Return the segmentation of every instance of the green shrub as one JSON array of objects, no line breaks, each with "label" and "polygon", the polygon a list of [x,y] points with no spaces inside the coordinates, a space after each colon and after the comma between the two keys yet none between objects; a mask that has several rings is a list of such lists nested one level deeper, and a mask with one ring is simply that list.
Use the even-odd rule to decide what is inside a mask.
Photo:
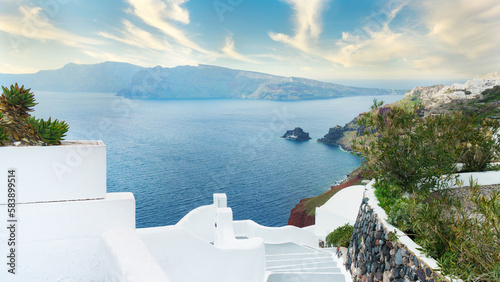
[{"label": "green shrub", "polygon": [[381,207],[389,214],[392,207],[402,196],[402,191],[400,187],[392,183],[384,182],[377,182],[373,185],[375,189],[375,195],[379,202],[379,206]]},{"label": "green shrub", "polygon": [[392,224],[404,232],[409,235],[413,235],[413,227],[411,221],[412,213],[418,210],[421,204],[419,203],[418,199],[414,198],[401,198],[395,201],[387,215],[388,217],[388,223]]},{"label": "green shrub", "polygon": [[353,226],[348,223],[343,226],[337,228],[326,237],[326,243],[328,247],[336,246],[345,247],[349,247],[350,241],[354,228]]},{"label": "green shrub", "polygon": [[353,149],[359,153],[365,167],[378,182],[385,182],[400,187],[402,192],[425,195],[434,190],[448,187],[453,181],[457,162],[463,162],[466,170],[485,170],[489,162],[498,155],[500,148],[492,133],[497,131],[500,127],[499,121],[473,116],[467,116],[459,112],[433,116],[425,118],[418,115],[422,108],[418,105],[408,105],[379,108],[379,104],[375,101],[372,112],[367,113],[358,120],[359,124],[373,130],[365,130],[365,135],[357,138],[354,143]]},{"label": "green shrub", "polygon": [[496,191],[489,198],[480,194],[478,184],[472,184],[469,192],[463,192],[467,196],[461,200],[444,195],[430,200],[417,210],[413,209],[412,225],[418,235],[416,241],[423,249],[424,253],[436,258],[443,274],[455,276],[467,281],[499,281],[500,275],[500,191]]}]

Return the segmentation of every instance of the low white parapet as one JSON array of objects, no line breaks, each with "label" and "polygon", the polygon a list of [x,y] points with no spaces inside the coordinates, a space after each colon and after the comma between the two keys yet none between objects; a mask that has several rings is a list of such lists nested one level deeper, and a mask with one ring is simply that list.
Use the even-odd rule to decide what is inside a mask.
[{"label": "low white parapet", "polygon": [[[474,172],[462,173],[458,173],[458,181],[461,181],[463,184],[463,186],[469,186],[471,178],[475,183],[476,181],[478,185],[487,185],[500,184],[500,171],[487,171],[483,172]],[[452,187],[459,187],[459,185],[452,185]]]},{"label": "low white parapet", "polygon": [[[0,146],[0,185],[7,187],[9,182],[14,184],[10,185],[15,189],[15,202],[20,203],[45,202],[69,200],[78,200],[104,198],[106,194],[106,147],[102,141],[63,141],[62,145],[48,146]],[[0,194],[0,205],[4,205],[9,202],[7,190]]]},{"label": "low white parapet", "polygon": [[278,244],[290,242],[311,247],[318,247],[318,241],[315,235],[309,231],[294,226],[270,227],[263,226],[251,220],[242,220],[233,222],[235,236],[239,237],[258,238],[262,238],[263,242],[267,244]]}]

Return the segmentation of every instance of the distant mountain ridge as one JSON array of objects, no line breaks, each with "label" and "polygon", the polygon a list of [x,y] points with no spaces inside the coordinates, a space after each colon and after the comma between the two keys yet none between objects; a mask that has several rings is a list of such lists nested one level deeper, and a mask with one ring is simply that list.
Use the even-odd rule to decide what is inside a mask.
[{"label": "distant mountain ridge", "polygon": [[133,99],[154,99],[239,98],[281,100],[304,100],[334,98],[363,95],[374,95],[403,94],[402,91],[384,89],[353,87],[296,77],[285,77],[256,72],[232,69],[216,66],[207,65],[189,66],[179,66],[171,68],[164,68],[159,66],[152,68],[145,68],[127,63],[113,62],[84,65],[71,63],[58,70],[45,70],[30,74],[0,74],[0,84],[6,86],[10,85],[16,82],[36,91],[101,92],[117,92],[117,95]]},{"label": "distant mountain ridge", "polygon": [[278,76],[255,72],[231,69],[222,67],[205,65],[197,66],[180,66],[172,68],[164,68],[160,67],[148,68],[138,72],[133,78],[129,87],[118,92],[119,96],[138,99],[169,99],[202,98],[239,98],[281,100],[303,100],[333,98],[360,95],[375,95],[398,94],[395,90],[352,87],[302,78]]},{"label": "distant mountain ridge", "polygon": [[44,70],[31,74],[0,74],[0,83],[5,86],[10,85],[16,82],[21,85],[23,85],[36,91],[66,91],[73,92],[77,91],[86,92],[116,92],[128,86],[133,76],[139,71],[143,69],[143,67],[138,66],[127,63],[115,62],[102,62],[104,63],[86,65],[70,63],[65,65],[63,68],[55,70]]}]

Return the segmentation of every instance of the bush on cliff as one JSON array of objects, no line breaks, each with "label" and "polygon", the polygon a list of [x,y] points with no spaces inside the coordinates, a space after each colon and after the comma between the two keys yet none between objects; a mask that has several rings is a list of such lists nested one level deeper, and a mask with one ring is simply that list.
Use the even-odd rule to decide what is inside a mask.
[{"label": "bush on cliff", "polygon": [[463,188],[461,192],[462,198],[452,197],[444,193],[440,193],[422,203],[412,200],[408,201],[412,203],[406,206],[412,228],[417,235],[415,240],[423,249],[424,253],[433,257],[437,260],[443,274],[456,276],[466,281],[500,281],[500,191],[493,192],[489,197],[481,193],[478,184],[472,183],[469,189]]},{"label": "bush on cliff", "polygon": [[465,170],[481,171],[486,169],[490,161],[495,158],[500,150],[500,145],[493,135],[500,127],[500,123],[496,120],[465,115],[460,112],[450,113],[423,118],[418,114],[421,109],[420,105],[408,105],[392,107],[381,107],[376,101],[373,107],[376,111],[369,112],[359,119],[359,123],[375,130],[371,131],[367,130],[365,136],[360,137],[355,140],[354,150],[358,152],[362,158],[363,164],[373,178],[380,182],[390,183],[397,186],[405,193],[427,194],[432,191],[445,187],[452,183],[453,178],[452,174],[458,171],[456,164],[462,162]]}]

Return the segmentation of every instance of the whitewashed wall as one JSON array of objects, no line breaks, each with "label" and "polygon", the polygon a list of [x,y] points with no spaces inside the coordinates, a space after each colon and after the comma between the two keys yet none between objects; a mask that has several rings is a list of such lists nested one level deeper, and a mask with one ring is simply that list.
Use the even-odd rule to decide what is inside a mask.
[{"label": "whitewashed wall", "polygon": [[[93,200],[54,202],[46,203],[18,204],[17,241],[17,274],[13,275],[7,272],[6,265],[2,262],[0,272],[0,281],[101,281],[107,275],[104,260],[104,247],[100,236],[108,230],[119,229],[135,229],[135,202],[132,193],[113,193],[106,195],[105,199]],[[7,228],[0,228],[0,254],[7,254],[7,239],[9,235]]]},{"label": "whitewashed wall", "polygon": [[[7,174],[10,169],[16,169],[16,177],[17,203],[69,200],[104,198],[106,193],[106,147],[102,141],[65,141],[63,145],[53,146],[30,146],[18,147],[14,146],[0,147],[0,187],[7,187]],[[7,204],[7,191],[2,188],[0,195],[0,204]]]}]

